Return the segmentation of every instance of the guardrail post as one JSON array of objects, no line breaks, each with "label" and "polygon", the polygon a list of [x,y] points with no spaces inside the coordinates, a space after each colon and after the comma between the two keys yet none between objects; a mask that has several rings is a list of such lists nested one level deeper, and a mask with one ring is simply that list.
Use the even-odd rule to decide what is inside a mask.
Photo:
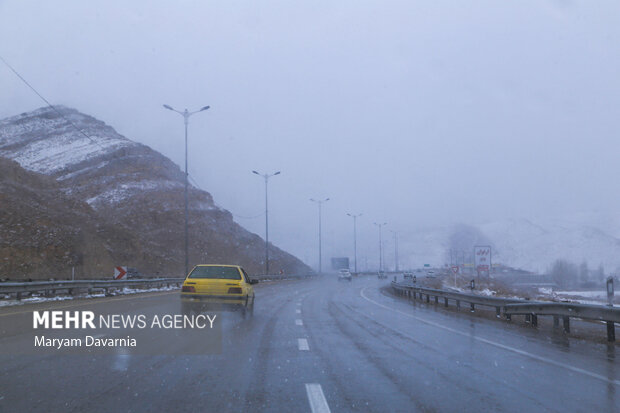
[{"label": "guardrail post", "polygon": [[531,316],[530,314],[526,314],[525,317],[525,321],[526,323],[530,323],[531,321]]},{"label": "guardrail post", "polygon": [[444,303],[445,307],[448,307],[448,298],[444,298]]},{"label": "guardrail post", "polygon": [[429,303],[430,301],[430,294],[427,294],[426,297],[426,303]]},{"label": "guardrail post", "polygon": [[531,320],[532,326],[536,327],[538,325],[537,320],[537,316],[536,314],[532,314],[531,316]]},{"label": "guardrail post", "polygon": [[456,300],[456,304],[457,310],[460,310],[460,300]]},{"label": "guardrail post", "polygon": [[433,297],[435,298],[435,304],[438,304],[438,296]]},{"label": "guardrail post", "polygon": [[475,311],[475,307],[473,303],[470,303],[470,312],[474,312]]},{"label": "guardrail post", "polygon": [[559,327],[559,317],[555,315],[553,317],[553,327],[555,328]]},{"label": "guardrail post", "polygon": [[21,292],[17,292],[16,297],[17,300],[21,300],[22,296],[22,293]]},{"label": "guardrail post", "polygon": [[615,342],[616,338],[615,337],[615,329],[614,322],[612,321],[607,321],[607,336],[608,342]]},{"label": "guardrail post", "polygon": [[499,318],[501,317],[501,309],[500,307],[496,307],[496,317]]},{"label": "guardrail post", "polygon": [[571,319],[567,316],[563,316],[563,328],[565,333],[570,333],[570,323],[569,319]]}]

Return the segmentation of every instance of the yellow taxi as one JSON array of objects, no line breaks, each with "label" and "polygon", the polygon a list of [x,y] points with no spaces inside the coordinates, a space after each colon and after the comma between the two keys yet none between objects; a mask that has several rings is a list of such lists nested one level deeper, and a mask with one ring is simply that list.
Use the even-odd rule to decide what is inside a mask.
[{"label": "yellow taxi", "polygon": [[259,281],[250,278],[242,267],[235,265],[202,264],[195,266],[186,278],[182,286],[181,295],[181,309],[183,314],[189,314],[206,310],[237,310],[241,312],[242,318],[253,314],[255,293],[252,285]]}]

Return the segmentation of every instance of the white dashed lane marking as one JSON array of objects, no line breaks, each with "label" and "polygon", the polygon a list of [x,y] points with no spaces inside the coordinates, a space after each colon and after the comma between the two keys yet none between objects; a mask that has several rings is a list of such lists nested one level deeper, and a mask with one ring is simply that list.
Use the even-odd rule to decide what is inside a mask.
[{"label": "white dashed lane marking", "polygon": [[303,325],[303,321],[300,319],[296,319],[295,322],[296,325],[301,326]]},{"label": "white dashed lane marking", "polygon": [[298,346],[300,351],[309,351],[309,347],[307,339],[303,338],[299,338],[298,341]]},{"label": "white dashed lane marking", "polygon": [[320,384],[314,383],[306,383],[305,385],[308,398],[311,410],[314,413],[331,413],[330,409],[326,400]]}]

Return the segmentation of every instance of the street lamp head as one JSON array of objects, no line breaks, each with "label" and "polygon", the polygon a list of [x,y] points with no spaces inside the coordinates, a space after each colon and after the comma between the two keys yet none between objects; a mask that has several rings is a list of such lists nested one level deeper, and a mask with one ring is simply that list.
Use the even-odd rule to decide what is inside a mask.
[{"label": "street lamp head", "polygon": [[330,200],[330,198],[327,198],[324,200],[325,202]]},{"label": "street lamp head", "polygon": [[171,106],[170,106],[166,104],[164,104],[163,107],[169,110],[175,111],[174,110]]},{"label": "street lamp head", "polygon": [[278,171],[273,174],[274,176],[277,175],[278,175],[282,172]]},{"label": "street lamp head", "polygon": [[202,111],[207,110],[211,107],[209,106],[205,106],[203,107],[198,111]]},{"label": "street lamp head", "polygon": [[255,174],[260,175],[257,171],[253,170],[252,172]]}]

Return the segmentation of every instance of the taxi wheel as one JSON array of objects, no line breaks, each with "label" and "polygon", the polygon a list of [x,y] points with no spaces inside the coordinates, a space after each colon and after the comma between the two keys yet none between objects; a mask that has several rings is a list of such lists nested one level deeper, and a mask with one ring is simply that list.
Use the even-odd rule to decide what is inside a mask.
[{"label": "taxi wheel", "polygon": [[253,317],[254,309],[254,301],[253,299],[251,303],[247,308],[247,312],[250,318]]}]

